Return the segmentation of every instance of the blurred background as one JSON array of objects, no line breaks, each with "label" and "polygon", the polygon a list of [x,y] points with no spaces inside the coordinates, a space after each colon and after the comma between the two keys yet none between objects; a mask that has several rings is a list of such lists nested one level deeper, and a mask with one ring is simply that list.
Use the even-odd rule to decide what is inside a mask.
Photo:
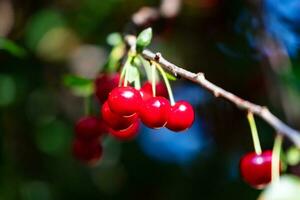
[{"label": "blurred background", "polygon": [[[65,74],[74,74],[87,78],[95,78],[106,62],[111,47],[107,42],[107,37],[111,32],[130,33],[137,33],[145,26],[152,25],[154,36],[150,49],[161,52],[168,60],[194,72],[202,71],[210,81],[246,99],[268,107],[277,115],[294,128],[300,129],[300,70],[299,66],[300,18],[300,4],[298,0],[233,1],[217,0],[44,0],[0,0],[0,200],[13,200],[114,199],[256,199],[261,191],[253,189],[240,179],[238,167],[240,157],[253,149],[249,127],[244,113],[228,102],[214,97],[196,85],[182,80],[172,82],[176,100],[188,100],[196,110],[196,120],[192,128],[181,134],[175,134],[163,129],[158,131],[142,127],[138,138],[134,141],[122,143],[108,137],[103,140],[104,156],[100,164],[94,167],[85,166],[72,157],[71,150],[74,122],[83,115],[83,99],[75,95],[64,85],[62,80]],[[272,149],[275,132],[264,122],[257,118],[258,128],[263,149]],[[143,24],[143,16],[139,10],[147,6],[152,16],[149,24]],[[296,175],[300,173],[297,156],[292,166],[288,166],[287,171]],[[290,141],[285,141],[284,148],[289,149]],[[92,112],[99,113],[97,104]],[[132,23],[141,24],[137,30]]]}]

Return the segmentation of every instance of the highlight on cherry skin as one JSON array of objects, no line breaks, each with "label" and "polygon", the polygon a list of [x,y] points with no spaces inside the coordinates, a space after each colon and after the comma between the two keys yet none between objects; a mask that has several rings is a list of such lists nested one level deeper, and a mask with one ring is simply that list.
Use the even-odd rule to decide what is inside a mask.
[{"label": "highlight on cherry skin", "polygon": [[147,126],[151,128],[160,128],[164,127],[167,122],[169,116],[170,108],[170,104],[168,100],[166,98],[162,97],[150,97],[150,98],[144,101],[143,105],[140,110],[139,114],[142,122]]},{"label": "highlight on cherry skin", "polygon": [[174,104],[176,105],[171,106],[168,119],[166,126],[169,129],[176,132],[183,131],[189,128],[193,124],[195,117],[194,110],[191,104],[186,101],[179,101]]},{"label": "highlight on cherry skin", "polygon": [[111,111],[122,116],[130,116],[138,112],[139,110],[139,106],[140,106],[142,102],[142,98],[140,92],[134,88],[129,86],[125,86],[127,87],[118,87],[112,90],[109,95],[108,98],[108,104]]},{"label": "highlight on cherry skin", "polygon": [[240,170],[241,176],[245,182],[249,184],[251,186],[258,189],[262,189],[263,188],[271,182],[271,180],[272,174],[271,176],[272,168],[272,152],[271,150],[267,150],[262,152],[263,153],[259,155],[254,152],[249,153],[243,156],[240,161]]}]

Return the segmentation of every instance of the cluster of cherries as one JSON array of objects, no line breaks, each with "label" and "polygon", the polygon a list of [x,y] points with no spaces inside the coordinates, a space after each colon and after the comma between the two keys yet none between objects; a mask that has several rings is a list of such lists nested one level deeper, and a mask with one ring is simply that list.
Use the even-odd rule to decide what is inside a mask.
[{"label": "cluster of cherries", "polygon": [[94,116],[86,116],[88,117],[83,117],[76,123],[75,128],[75,138],[73,142],[73,154],[75,158],[87,164],[93,165],[99,161],[102,156],[103,149],[102,146],[101,142],[101,138],[106,132],[107,128],[104,122],[96,117]]},{"label": "cluster of cherries", "polygon": [[253,187],[259,189],[263,188],[271,182],[272,174],[272,152],[271,150],[267,150],[258,155],[256,152],[254,152],[249,153],[242,157],[241,161],[240,162],[240,171],[241,175],[245,182],[252,186]]},{"label": "cluster of cherries", "polygon": [[164,127],[177,132],[186,130],[191,126],[194,120],[194,111],[191,105],[185,101],[178,101],[172,106],[166,97],[167,95],[167,91],[163,83],[159,82],[155,86],[157,92],[157,96],[153,96],[152,85],[150,82],[146,82],[140,90],[134,88],[129,86],[123,86],[114,88],[109,94],[107,100],[103,103],[101,111],[104,122],[108,125],[110,134],[121,140],[128,140],[134,138],[138,132],[139,124],[139,118],[147,127],[156,129]]},{"label": "cluster of cherries", "polygon": [[93,116],[84,117],[77,122],[75,127],[76,137],[73,143],[73,154],[77,159],[89,164],[93,164],[102,157],[101,136],[108,132],[111,135],[120,140],[131,140],[137,136],[139,129],[140,120],[148,127],[156,129],[164,127],[176,132],[183,131],[189,128],[192,124],[194,120],[194,111],[192,106],[186,101],[179,101],[171,105],[167,98],[168,94],[166,87],[161,81],[155,84],[156,96],[153,96],[152,85],[149,81],[145,83],[139,91],[131,86],[119,86],[120,76],[117,72],[113,74],[101,74],[95,81],[96,91],[95,91],[98,101],[102,104],[101,111],[102,118],[98,118]]}]

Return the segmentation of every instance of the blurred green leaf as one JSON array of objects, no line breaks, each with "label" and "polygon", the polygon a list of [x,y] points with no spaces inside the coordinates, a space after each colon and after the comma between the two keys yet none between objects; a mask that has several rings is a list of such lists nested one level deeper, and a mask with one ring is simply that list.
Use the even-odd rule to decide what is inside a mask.
[{"label": "blurred green leaf", "polygon": [[50,120],[42,122],[38,127],[36,131],[36,142],[39,149],[44,153],[55,156],[60,156],[67,152],[70,147],[70,146],[69,142],[72,134],[70,133],[72,132],[70,128],[62,121],[54,119],[55,120]]},{"label": "blurred green leaf", "polygon": [[52,196],[50,188],[48,184],[49,183],[38,181],[33,181],[31,182],[23,183],[22,187],[21,188],[21,199],[24,200],[49,200],[53,199]]},{"label": "blurred green leaf", "polygon": [[122,41],[122,37],[120,33],[112,33],[108,35],[106,41],[107,39],[107,43],[112,46],[115,46],[120,44],[121,42],[122,44],[123,39]]},{"label": "blurred green leaf", "polygon": [[118,66],[120,63],[120,61],[124,55],[125,51],[125,45],[122,43],[120,43],[120,44],[114,47],[111,52],[107,61],[106,65],[104,67],[105,70],[109,72],[114,72],[118,70]]},{"label": "blurred green leaf", "polygon": [[300,151],[299,149],[295,147],[290,147],[292,148],[289,148],[286,154],[286,159],[288,164],[293,166],[296,165],[300,163]]},{"label": "blurred green leaf", "polygon": [[148,28],[144,30],[138,35],[136,45],[137,51],[140,52],[146,47],[149,45],[152,39],[152,28]]},{"label": "blurred green leaf", "polygon": [[27,54],[26,53],[25,49],[24,49],[16,44],[12,41],[8,39],[0,37],[0,49],[6,50],[8,52],[15,56],[19,57],[23,57]]},{"label": "blurred green leaf", "polygon": [[258,199],[259,200],[298,200],[300,196],[300,180],[298,177],[289,175],[285,175],[281,176],[279,181],[274,182],[274,183],[269,185],[262,193]]},{"label": "blurred green leaf", "polygon": [[56,27],[58,27],[65,26],[65,22],[61,14],[54,10],[43,10],[36,13],[31,19],[28,24],[26,28],[26,42],[29,47],[29,48],[34,49],[36,48],[39,42],[46,33],[50,30]]},{"label": "blurred green leaf", "polygon": [[86,97],[91,95],[94,91],[94,84],[93,80],[92,80],[74,75],[65,75],[63,79],[64,84],[67,88],[68,86],[76,96]]},{"label": "blurred green leaf", "polygon": [[0,75],[0,106],[6,106],[13,102],[15,98],[16,94],[16,87],[15,82],[11,76],[5,75]]}]

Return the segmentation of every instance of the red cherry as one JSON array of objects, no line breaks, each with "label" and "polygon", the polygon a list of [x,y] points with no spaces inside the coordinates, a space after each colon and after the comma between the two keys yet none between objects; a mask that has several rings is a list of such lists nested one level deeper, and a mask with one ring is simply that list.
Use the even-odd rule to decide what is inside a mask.
[{"label": "red cherry", "polygon": [[172,106],[171,107],[169,115],[166,126],[169,129],[176,132],[183,131],[187,129],[193,124],[194,118],[194,112],[193,108],[188,102],[184,101],[178,101]]},{"label": "red cherry", "polygon": [[166,98],[162,97],[151,97],[151,98],[145,101],[139,112],[141,120],[144,124],[151,128],[160,128],[164,126],[167,122],[167,121],[169,114],[170,108],[170,104],[168,100]]},{"label": "red cherry", "polygon": [[89,141],[81,140],[77,138],[73,141],[72,152],[74,157],[79,160],[87,164],[93,165],[97,163],[101,157],[103,152],[103,150],[101,144],[100,145],[99,140],[95,140]]},{"label": "red cherry", "polygon": [[267,150],[262,153],[262,154],[258,155],[254,152],[249,153],[242,157],[241,161],[240,162],[240,172],[242,177],[246,183],[247,183],[253,187],[260,189],[267,185],[271,180],[271,176],[272,156],[272,152],[271,150]]},{"label": "red cherry", "polygon": [[138,118],[138,117],[137,113],[127,117],[125,116],[121,116],[112,112],[110,109],[108,104],[107,101],[102,105],[101,114],[102,112],[102,117],[106,124],[111,128],[115,130],[120,130],[125,129],[132,125]]},{"label": "red cherry", "polygon": [[83,117],[76,123],[75,128],[76,137],[86,140],[92,140],[98,138],[104,133],[107,131],[106,125],[103,122],[103,121],[93,116],[86,116],[88,117]]},{"label": "red cherry", "polygon": [[129,116],[135,114],[139,109],[140,104],[141,106],[142,99],[140,94],[137,90],[133,88],[128,86],[129,87],[118,87],[112,90],[108,98],[108,104],[111,111],[117,114],[124,116]]},{"label": "red cherry", "polygon": [[[148,82],[145,83],[142,87],[140,91],[141,91],[141,94],[144,100],[146,100],[150,98],[151,97],[153,97],[152,84],[152,83],[148,81]],[[164,84],[163,82],[160,82],[156,83],[156,96],[161,96],[167,98],[168,98],[168,94],[167,89]]]},{"label": "red cherry", "polygon": [[131,140],[135,138],[137,136],[139,128],[139,122],[137,121],[135,122],[134,122],[131,126],[126,129],[120,130],[115,130],[111,128],[109,130],[110,134],[116,138],[120,140]]},{"label": "red cherry", "polygon": [[101,74],[96,78],[95,83],[95,93],[98,100],[102,103],[107,100],[107,98],[109,94],[114,88],[118,87],[119,81],[120,81],[120,77],[119,73],[115,73],[111,74]]}]

